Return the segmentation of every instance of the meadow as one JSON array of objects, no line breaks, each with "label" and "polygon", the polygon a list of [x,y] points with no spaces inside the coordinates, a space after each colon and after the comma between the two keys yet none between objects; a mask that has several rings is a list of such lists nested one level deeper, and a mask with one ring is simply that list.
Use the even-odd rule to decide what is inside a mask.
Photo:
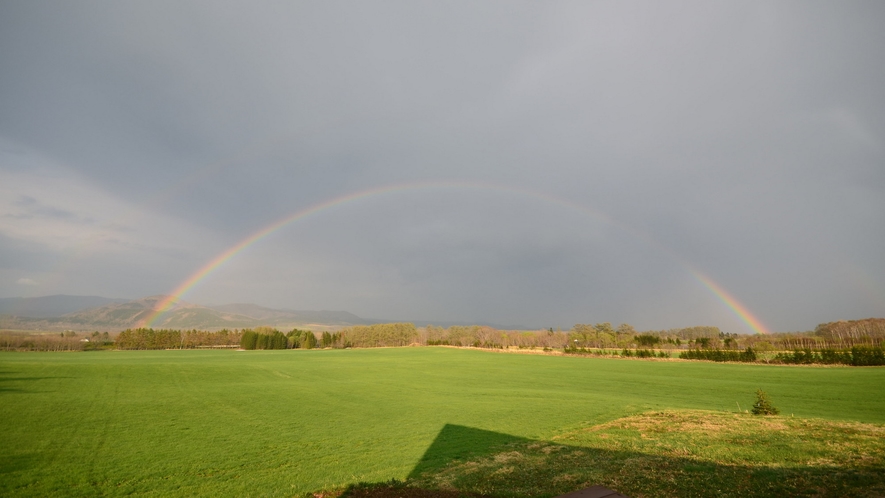
[{"label": "meadow", "polygon": [[[469,476],[530,472],[519,466],[557,470],[561,474],[537,478],[530,490],[508,489],[506,477],[490,494],[552,496],[602,476],[567,471],[596,460],[627,461],[671,447],[689,463],[664,460],[685,472],[732,472],[736,466],[760,463],[769,469],[806,463],[812,455],[823,467],[837,465],[839,459],[825,452],[827,440],[846,426],[845,446],[863,450],[846,456],[858,470],[859,488],[882,485],[863,472],[882,471],[885,368],[771,366],[509,354],[441,347],[337,350],[201,351],[108,351],[73,353],[0,353],[0,494],[21,496],[148,495],[298,496],[318,490],[341,490],[356,483],[406,480],[426,486],[478,490],[490,481],[471,482]],[[773,455],[716,457],[709,451],[730,454],[726,442],[710,440],[694,450],[689,436],[713,439],[708,427],[746,427],[733,438],[746,440],[768,419],[800,431],[766,443],[780,449]],[[736,414],[738,407],[749,410],[757,387],[767,391],[782,417],[762,418]],[[642,495],[642,484],[622,479],[620,491]],[[649,439],[638,425],[668,436]],[[761,479],[779,480],[777,472]],[[664,431],[674,424],[683,431]]]}]

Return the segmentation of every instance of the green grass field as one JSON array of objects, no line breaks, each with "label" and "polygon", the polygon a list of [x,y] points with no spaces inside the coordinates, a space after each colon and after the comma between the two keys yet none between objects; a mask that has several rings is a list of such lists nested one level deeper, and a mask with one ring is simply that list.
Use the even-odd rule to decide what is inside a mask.
[{"label": "green grass field", "polygon": [[[885,368],[799,367],[561,357],[494,353],[437,347],[387,349],[248,351],[184,351],[61,353],[0,353],[0,494],[31,496],[100,494],[290,496],[321,489],[343,488],[349,484],[411,478],[433,483],[428,472],[448,472],[467,462],[493,458],[490,452],[515,444],[591,445],[582,434],[619,419],[653,411],[692,410],[734,411],[751,407],[757,387],[766,390],[784,417],[885,424]],[[583,483],[578,477],[574,483],[560,482],[558,490]],[[645,451],[631,441],[631,451]]]}]

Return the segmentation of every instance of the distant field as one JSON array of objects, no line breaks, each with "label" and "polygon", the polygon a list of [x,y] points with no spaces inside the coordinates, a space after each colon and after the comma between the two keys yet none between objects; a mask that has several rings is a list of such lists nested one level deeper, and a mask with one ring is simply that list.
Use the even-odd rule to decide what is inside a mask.
[{"label": "distant field", "polygon": [[109,494],[286,496],[356,483],[402,479],[426,469],[483,455],[485,448],[518,440],[564,441],[588,427],[653,410],[734,410],[751,407],[756,388],[764,388],[785,416],[885,424],[885,368],[796,367],[560,357],[495,353],[449,348],[422,347],[387,349],[250,351],[110,351],[86,353],[0,353],[0,493],[32,496]]}]

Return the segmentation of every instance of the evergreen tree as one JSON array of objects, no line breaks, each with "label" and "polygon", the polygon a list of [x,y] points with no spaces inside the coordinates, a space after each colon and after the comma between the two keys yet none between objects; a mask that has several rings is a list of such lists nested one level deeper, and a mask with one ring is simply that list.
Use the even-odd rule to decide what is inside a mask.
[{"label": "evergreen tree", "polygon": [[255,346],[255,349],[267,349],[268,343],[267,345],[268,336],[264,334],[256,334],[257,338]]},{"label": "evergreen tree", "polygon": [[309,331],[304,331],[302,335],[301,342],[301,347],[305,349],[311,349],[317,346],[317,340],[313,332]]},{"label": "evergreen tree", "polygon": [[271,341],[272,345],[272,349],[287,349],[287,339],[280,331],[274,330],[272,335],[272,339]]},{"label": "evergreen tree", "polygon": [[256,348],[257,334],[250,330],[245,330],[241,337],[240,346],[242,349],[249,350],[253,350]]},{"label": "evergreen tree", "polygon": [[766,393],[760,389],[757,389],[756,394],[757,399],[752,408],[752,413],[756,415],[776,415],[780,412],[778,409],[771,405]]}]

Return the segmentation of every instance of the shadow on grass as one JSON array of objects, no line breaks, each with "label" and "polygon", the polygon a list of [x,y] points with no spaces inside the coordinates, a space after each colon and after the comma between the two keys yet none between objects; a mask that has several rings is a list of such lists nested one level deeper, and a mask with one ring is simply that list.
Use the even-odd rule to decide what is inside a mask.
[{"label": "shadow on grass", "polygon": [[[0,382],[6,382],[15,381],[16,379],[9,376],[16,373],[16,372],[4,370],[0,370]],[[7,385],[0,385],[0,393],[5,392],[21,392],[21,389],[10,387],[5,386]]]},{"label": "shadow on grass", "polygon": [[[454,463],[463,462],[489,457],[511,445],[528,444],[532,440],[506,434],[447,423],[441,430],[409,475],[407,479],[412,480],[422,476],[439,472]],[[375,498],[388,497],[411,498],[456,498],[460,497],[479,498],[492,495],[448,489],[429,489],[394,480],[384,483],[359,483],[350,486],[339,496],[353,498]]]},{"label": "shadow on grass", "polygon": [[425,452],[408,477],[410,479],[419,477],[423,474],[440,470],[457,461],[465,461],[490,456],[505,446],[531,442],[531,440],[506,434],[452,424],[446,424],[440,431],[435,439]]},{"label": "shadow on grass", "polygon": [[0,457],[0,474],[4,474],[14,472],[27,470],[33,467],[36,462],[36,458],[31,455],[4,455]]},{"label": "shadow on grass", "polygon": [[[68,379],[72,377],[49,376],[43,377],[13,377],[18,372],[10,371],[0,371],[0,383],[32,383],[44,380],[57,379]],[[38,391],[21,389],[20,386],[10,387],[7,385],[0,385],[0,392],[30,393],[41,392],[52,392],[50,391]]]},{"label": "shadow on grass", "polygon": [[640,451],[612,450],[539,441],[469,427],[447,424],[442,429],[405,481],[391,481],[384,483],[360,483],[349,486],[338,496],[352,498],[398,497],[403,498],[477,498],[554,497],[598,484],[631,496],[885,496],[885,470],[878,461],[861,466],[843,467],[835,466],[727,465],[695,458],[648,453]]}]

